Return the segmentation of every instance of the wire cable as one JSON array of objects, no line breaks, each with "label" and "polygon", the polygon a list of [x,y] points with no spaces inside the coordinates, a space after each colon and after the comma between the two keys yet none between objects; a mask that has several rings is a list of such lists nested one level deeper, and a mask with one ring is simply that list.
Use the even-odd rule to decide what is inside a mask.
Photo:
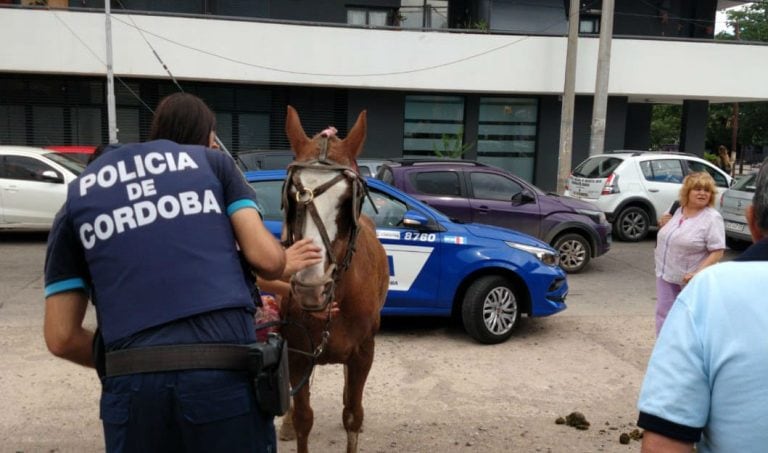
[{"label": "wire cable", "polygon": [[[73,29],[54,11],[51,10],[55,18],[79,41],[97,61],[103,65],[106,71],[107,64]],[[154,110],[144,102],[142,98],[120,77],[115,75],[114,77],[150,112],[154,114]]]},{"label": "wire cable", "polygon": [[[229,62],[259,69],[288,74],[310,76],[337,77],[376,77],[409,74],[437,69],[450,66],[477,58],[507,48],[531,38],[532,35],[523,36],[516,40],[493,48],[453,60],[431,65],[398,71],[371,73],[328,73],[297,71],[252,63],[234,58],[221,55],[214,52],[201,49],[176,41],[145,29],[141,29],[145,33],[172,44],[192,51],[200,53]],[[555,21],[537,33],[542,33],[557,25],[562,24],[562,21]],[[133,26],[139,28],[115,17],[114,18],[128,26]]]}]

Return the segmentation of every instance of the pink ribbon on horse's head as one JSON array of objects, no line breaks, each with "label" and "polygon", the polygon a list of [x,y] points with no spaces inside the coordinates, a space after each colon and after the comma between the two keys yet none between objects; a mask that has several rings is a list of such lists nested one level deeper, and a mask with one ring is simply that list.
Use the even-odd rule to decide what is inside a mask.
[{"label": "pink ribbon on horse's head", "polygon": [[[335,127],[331,126],[329,126],[329,127],[323,130],[320,134],[321,137],[328,138],[336,136],[336,135],[338,131]],[[359,176],[359,168],[355,159],[352,160],[352,164],[351,166],[354,170]]]},{"label": "pink ribbon on horse's head", "polygon": [[335,136],[336,136],[337,132],[338,132],[336,128],[332,126],[330,126],[324,130],[319,134],[323,137],[329,138]]}]

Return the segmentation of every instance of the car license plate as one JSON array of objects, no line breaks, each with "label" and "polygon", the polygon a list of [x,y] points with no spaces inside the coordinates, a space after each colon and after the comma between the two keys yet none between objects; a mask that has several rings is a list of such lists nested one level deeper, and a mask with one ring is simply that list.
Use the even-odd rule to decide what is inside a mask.
[{"label": "car license plate", "polygon": [[744,224],[733,222],[725,221],[725,229],[736,232],[743,232],[744,228]]},{"label": "car license plate", "polygon": [[574,189],[572,192],[573,196],[577,198],[587,198],[588,196],[589,195],[585,192],[577,190],[579,189]]}]

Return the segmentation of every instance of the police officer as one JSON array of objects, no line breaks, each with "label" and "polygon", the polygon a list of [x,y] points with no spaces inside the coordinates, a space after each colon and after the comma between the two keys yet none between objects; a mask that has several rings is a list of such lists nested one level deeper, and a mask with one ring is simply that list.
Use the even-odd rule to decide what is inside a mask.
[{"label": "police officer", "polygon": [[238,248],[259,276],[270,280],[282,276],[286,253],[260,220],[254,193],[227,154],[212,149],[216,117],[198,97],[179,93],[163,99],[155,112],[148,143],[124,145],[103,155],[69,186],[67,199],[57,216],[49,236],[45,268],[45,340],[52,354],[85,366],[95,366],[92,348],[94,333],[82,326],[89,296],[95,305],[99,328],[107,352],[106,375],[102,379],[101,411],[107,452],[228,451],[274,451],[276,447],[273,419],[258,409],[248,371],[243,370],[241,356],[229,357],[227,346],[254,343],[252,294],[238,256]]}]

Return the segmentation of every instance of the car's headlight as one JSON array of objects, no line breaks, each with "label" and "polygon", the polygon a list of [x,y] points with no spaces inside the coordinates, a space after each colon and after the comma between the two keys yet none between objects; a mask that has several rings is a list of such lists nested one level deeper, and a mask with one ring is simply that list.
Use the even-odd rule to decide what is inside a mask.
[{"label": "car's headlight", "polygon": [[576,211],[581,214],[590,217],[595,223],[599,224],[608,223],[604,212],[600,211],[591,210],[585,209],[577,209]]},{"label": "car's headlight", "polygon": [[559,263],[559,255],[551,250],[539,247],[521,244],[518,243],[505,241],[507,245],[513,248],[527,252],[535,256],[543,263],[550,266],[557,266]]}]

